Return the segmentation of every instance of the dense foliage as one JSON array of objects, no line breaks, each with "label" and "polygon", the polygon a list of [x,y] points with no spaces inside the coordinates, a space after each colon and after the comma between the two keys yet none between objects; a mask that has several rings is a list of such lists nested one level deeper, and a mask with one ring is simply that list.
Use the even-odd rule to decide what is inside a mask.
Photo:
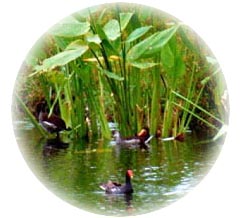
[{"label": "dense foliage", "polygon": [[22,105],[27,105],[24,110],[30,110],[34,115],[36,103],[46,99],[51,113],[58,113],[72,129],[73,135],[77,137],[83,137],[93,135],[100,135],[107,138],[111,136],[108,123],[113,122],[117,123],[123,135],[136,133],[143,126],[149,126],[152,134],[156,134],[163,137],[185,133],[189,128],[210,133],[211,136],[215,135],[226,121],[226,111],[221,101],[226,87],[221,71],[217,62],[202,40],[189,28],[174,18],[162,12],[137,5],[129,4],[110,4],[81,11],[72,15],[58,23],[43,36],[30,52],[19,75],[16,88],[17,98]]}]

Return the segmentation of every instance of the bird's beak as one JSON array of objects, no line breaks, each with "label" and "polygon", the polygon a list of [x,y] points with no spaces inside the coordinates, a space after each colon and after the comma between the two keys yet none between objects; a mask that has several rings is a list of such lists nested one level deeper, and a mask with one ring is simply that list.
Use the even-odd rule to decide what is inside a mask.
[{"label": "bird's beak", "polygon": [[142,136],[146,134],[146,130],[143,129],[136,135],[141,136]]}]

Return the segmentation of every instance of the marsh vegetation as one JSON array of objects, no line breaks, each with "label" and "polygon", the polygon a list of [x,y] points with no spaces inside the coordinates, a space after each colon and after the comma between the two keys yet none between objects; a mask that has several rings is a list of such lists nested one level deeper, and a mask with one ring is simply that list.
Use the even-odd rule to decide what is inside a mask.
[{"label": "marsh vegetation", "polygon": [[[17,78],[13,98],[13,120],[17,141],[22,152],[28,163],[40,180],[44,182],[50,190],[74,205],[97,213],[117,216],[142,214],[168,205],[186,194],[199,182],[214,163],[221,148],[226,131],[229,110],[226,85],[218,62],[203,41],[187,26],[172,16],[160,11],[134,4],[109,4],[91,8],[75,13],[58,23],[42,36],[27,55]],[[110,178],[122,182],[122,176],[127,169],[132,169],[134,174],[133,184],[134,192],[130,199],[104,195],[99,188],[99,184]],[[151,140],[147,149],[121,147],[111,140],[113,130],[119,130],[122,136],[133,136],[143,127],[149,127],[151,135],[156,136]],[[48,122],[40,124],[44,117],[52,117],[59,117],[63,132],[59,133],[57,129],[50,131],[58,134],[57,140],[41,127],[45,126],[47,130],[51,127]],[[47,106],[47,113],[40,116],[38,108],[44,102]],[[162,141],[167,137],[177,138],[182,140]]]},{"label": "marsh vegetation", "polygon": [[[15,93],[17,101],[14,108],[23,112],[38,126],[34,120],[36,104],[43,99],[48,103],[49,113],[58,113],[72,130],[71,134],[75,138],[96,136],[110,139],[111,135],[108,123],[112,122],[117,123],[120,131],[124,135],[130,135],[137,132],[142,126],[149,126],[152,133],[161,137],[176,136],[180,134],[184,134],[189,130],[201,132],[210,137],[214,137],[226,122],[226,111],[221,101],[226,87],[221,70],[215,58],[199,37],[189,28],[176,19],[162,12],[151,10],[139,5],[125,5],[118,4],[94,7],[74,14],[61,21],[44,34],[29,53],[18,76]],[[42,135],[46,134],[39,128]]]}]

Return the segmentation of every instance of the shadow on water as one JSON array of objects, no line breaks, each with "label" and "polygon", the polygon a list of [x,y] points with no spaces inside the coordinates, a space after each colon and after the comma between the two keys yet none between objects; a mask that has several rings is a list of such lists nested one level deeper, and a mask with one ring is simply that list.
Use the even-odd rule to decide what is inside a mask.
[{"label": "shadow on water", "polygon": [[[119,147],[110,142],[96,139],[89,142],[82,140],[73,141],[63,135],[61,136],[64,142],[53,139],[46,140],[41,139],[33,129],[21,130],[17,136],[18,144],[26,160],[30,167],[37,176],[51,191],[71,204],[94,213],[117,216],[134,215],[146,213],[166,206],[182,197],[194,188],[208,172],[214,163],[221,149],[221,144],[203,144],[199,143],[200,139],[192,135],[187,136],[185,142],[178,142],[174,141],[162,142],[155,139],[151,140],[148,151],[136,148],[132,149]],[[132,181],[134,192],[132,195],[106,195],[99,187],[100,184],[109,180],[124,183],[126,168],[131,168],[134,173],[134,177]]]}]

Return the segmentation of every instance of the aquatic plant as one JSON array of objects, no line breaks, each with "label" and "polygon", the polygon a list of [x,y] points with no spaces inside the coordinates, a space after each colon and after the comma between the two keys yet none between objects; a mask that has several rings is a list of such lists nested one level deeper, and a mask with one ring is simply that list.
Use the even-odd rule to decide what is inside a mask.
[{"label": "aquatic plant", "polygon": [[[218,85],[218,80],[222,77],[220,69],[214,57],[206,47],[202,46],[203,42],[185,25],[170,16],[163,13],[148,11],[141,6],[116,4],[91,8],[74,14],[58,23],[43,36],[46,50],[42,47],[40,53],[38,50],[30,52],[25,62],[32,67],[28,79],[38,80],[38,89],[42,90],[42,96],[47,101],[51,114],[57,106],[61,116],[68,126],[72,128],[72,132],[75,137],[84,137],[96,134],[109,139],[111,135],[108,123],[110,121],[118,123],[120,131],[124,135],[136,133],[143,126],[149,126],[152,134],[157,133],[163,137],[174,136],[187,131],[193,119],[198,120],[217,133],[225,123],[225,113],[222,109],[221,98],[226,88],[225,84]],[[213,99],[215,108],[207,107],[207,102]],[[214,87],[211,91],[205,89],[209,83]]]}]

